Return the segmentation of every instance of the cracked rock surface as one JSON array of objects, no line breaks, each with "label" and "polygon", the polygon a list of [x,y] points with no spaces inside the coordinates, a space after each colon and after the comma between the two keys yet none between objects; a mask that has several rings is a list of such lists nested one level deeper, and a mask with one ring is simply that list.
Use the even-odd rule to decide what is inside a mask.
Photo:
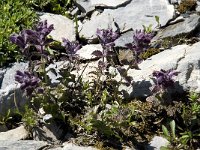
[{"label": "cracked rock surface", "polygon": [[170,25],[163,29],[164,30],[159,30],[159,31],[155,37],[154,37],[152,41],[169,37],[175,37],[175,36],[188,34],[192,32],[198,28],[199,28],[200,24],[200,16],[196,14],[194,14],[190,15],[187,19],[186,17],[185,20],[181,22],[179,22],[175,24]]},{"label": "cracked rock surface", "polygon": [[178,81],[178,85],[175,85],[176,91],[180,91],[184,90],[196,92],[200,93],[200,53],[199,49],[200,45],[200,42],[197,43],[191,46],[185,45],[179,45],[172,48],[159,53],[142,62],[139,66],[140,70],[131,69],[128,71],[128,75],[132,76],[134,80],[135,84],[132,85],[134,86],[129,87],[121,86],[121,89],[127,91],[130,96],[137,97],[149,96],[151,93],[149,89],[152,85],[153,84],[154,84],[151,78],[152,78],[152,72],[156,70],[158,71],[161,69],[167,70],[172,68],[181,73],[174,79]]},{"label": "cracked rock surface", "polygon": [[87,13],[96,9],[94,8],[96,7],[111,8],[113,9],[124,6],[132,1],[130,0],[85,0],[87,1],[83,0],[78,0],[75,2],[76,4],[82,12]]},{"label": "cracked rock surface", "polygon": [[15,141],[7,140],[3,140],[5,141],[0,141],[0,149],[3,150],[38,150],[42,149],[47,146],[47,143],[43,141],[39,141],[27,140]]},{"label": "cracked rock surface", "polygon": [[153,28],[157,26],[157,22],[155,20],[155,16],[159,16],[159,19],[161,26],[165,25],[169,20],[173,18],[174,14],[174,6],[170,4],[169,4],[168,0],[161,0],[153,1],[151,0],[135,1],[136,0],[132,1],[124,7],[120,7],[116,9],[105,9],[102,13],[95,15],[91,15],[93,16],[89,20],[85,20],[82,27],[79,28],[80,32],[80,36],[82,36],[86,38],[87,39],[91,39],[95,38],[96,29],[99,28],[106,28],[110,27],[114,28],[113,21],[114,23],[114,21],[118,23],[121,30],[122,31],[126,31],[130,29],[141,29],[144,27],[141,25],[148,25],[152,24]]}]

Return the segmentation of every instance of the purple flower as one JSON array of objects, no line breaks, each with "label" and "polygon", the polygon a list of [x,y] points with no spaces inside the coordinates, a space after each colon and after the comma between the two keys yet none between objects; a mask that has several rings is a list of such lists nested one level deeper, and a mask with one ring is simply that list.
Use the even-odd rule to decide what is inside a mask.
[{"label": "purple flower", "polygon": [[48,26],[47,21],[48,20],[46,20],[39,22],[37,25],[35,31],[36,29],[36,33],[37,32],[44,36],[45,37],[53,30],[54,30],[53,24],[52,24]]},{"label": "purple flower", "polygon": [[12,34],[10,37],[10,41],[15,44],[19,46],[22,50],[23,52],[29,48],[30,44],[29,42],[31,41],[35,33],[34,31],[30,30],[23,30],[18,34]]},{"label": "purple flower", "polygon": [[73,57],[76,56],[77,51],[81,48],[81,46],[77,41],[73,41],[71,42],[67,39],[63,38],[63,42],[62,46],[64,46],[66,51],[68,55]]},{"label": "purple flower", "polygon": [[108,64],[107,63],[100,60],[98,63],[98,68],[103,72],[105,70],[106,70]]},{"label": "purple flower", "polygon": [[147,33],[143,30],[136,30],[133,36],[133,42],[135,45],[137,47],[141,45],[145,45],[150,43],[152,38],[153,38],[153,37],[152,33]]},{"label": "purple flower", "polygon": [[37,50],[41,53],[43,53],[46,45],[53,41],[52,39],[48,39],[47,37],[50,32],[54,29],[53,26],[53,25],[48,26],[47,23],[46,19],[45,21],[41,22],[38,23],[35,30],[23,30],[18,34],[14,34],[10,36],[10,41],[15,44],[19,46],[22,49],[23,53],[31,46],[35,46]]},{"label": "purple flower", "polygon": [[143,30],[136,30],[133,36],[133,42],[131,43],[126,44],[127,48],[130,48],[128,49],[133,50],[136,58],[137,64],[140,60],[141,61],[138,56],[143,52],[146,51],[149,46],[150,43],[152,38],[153,38],[153,34],[151,33],[147,33]]},{"label": "purple flower", "polygon": [[97,50],[96,49],[93,53],[92,51],[92,55],[95,55],[97,57],[102,58],[102,61],[99,61],[98,65],[99,69],[103,71],[103,70],[108,69],[109,62],[107,62],[106,58],[109,57],[111,57],[115,55],[116,54],[113,50],[113,48],[115,45],[114,41],[119,37],[119,35],[120,31],[118,30],[114,32],[113,31],[112,29],[97,29],[97,30],[96,34],[103,49],[103,51]]},{"label": "purple flower", "polygon": [[19,82],[21,84],[20,88],[21,90],[25,90],[29,96],[31,95],[34,89],[38,87],[40,80],[40,79],[30,74],[29,72],[25,71],[24,72],[24,73],[18,70],[16,73],[15,77],[15,81]]},{"label": "purple flower", "polygon": [[44,21],[39,22],[36,27],[35,30],[34,39],[31,44],[34,45],[39,52],[43,53],[44,50],[46,45],[47,45],[53,41],[52,39],[48,39],[47,37],[52,30],[54,30],[54,28],[52,24],[48,26],[47,21],[48,20],[44,20]]},{"label": "purple flower", "polygon": [[114,33],[112,30],[113,29],[101,29],[103,30],[98,29],[97,30],[96,34],[100,42],[103,47],[114,47],[115,43],[113,42],[119,37],[119,33],[115,31]]},{"label": "purple flower", "polygon": [[155,71],[153,72],[153,76],[156,77],[156,84],[152,91],[153,92],[157,92],[161,89],[165,89],[169,87],[173,87],[174,86],[174,82],[175,82],[172,78],[175,76],[177,76],[179,72],[175,71],[176,70],[171,69],[164,71],[166,70],[161,69],[160,71]]}]

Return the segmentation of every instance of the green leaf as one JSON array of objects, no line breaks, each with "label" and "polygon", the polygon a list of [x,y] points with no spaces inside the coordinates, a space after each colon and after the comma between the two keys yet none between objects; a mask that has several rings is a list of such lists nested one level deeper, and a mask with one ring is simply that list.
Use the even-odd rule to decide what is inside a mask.
[{"label": "green leaf", "polygon": [[155,16],[155,19],[158,25],[159,27],[160,25],[160,20],[159,16]]},{"label": "green leaf", "polygon": [[92,123],[93,128],[96,128],[97,131],[102,134],[106,135],[108,137],[112,136],[114,133],[110,127],[106,124],[107,123],[99,120],[92,119],[91,123]]},{"label": "green leaf", "polygon": [[167,129],[163,124],[162,126],[162,130],[164,134],[167,138],[171,136],[170,135]]},{"label": "green leaf", "polygon": [[160,150],[171,150],[169,148],[162,146],[161,145]]},{"label": "green leaf", "polygon": [[106,89],[105,89],[102,94],[101,99],[103,104],[106,104],[108,93]]},{"label": "green leaf", "polygon": [[181,139],[185,139],[191,137],[188,135],[184,135],[179,138]]},{"label": "green leaf", "polygon": [[147,29],[148,28],[144,25],[142,25],[145,32]]},{"label": "green leaf", "polygon": [[148,26],[143,25],[143,28],[146,33],[151,33],[152,31],[152,24],[151,24]]},{"label": "green leaf", "polygon": [[175,121],[173,120],[170,122],[170,126],[173,138],[175,138]]}]

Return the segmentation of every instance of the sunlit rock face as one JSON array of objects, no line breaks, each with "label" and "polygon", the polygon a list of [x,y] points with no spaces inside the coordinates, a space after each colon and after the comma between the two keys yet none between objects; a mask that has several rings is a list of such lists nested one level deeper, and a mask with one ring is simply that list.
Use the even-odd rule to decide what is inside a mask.
[{"label": "sunlit rock face", "polygon": [[162,26],[166,24],[169,20],[173,18],[174,14],[174,6],[170,4],[169,4],[168,0],[142,0],[144,1],[138,0],[134,0],[124,6],[119,7],[115,9],[106,9],[101,13],[93,13],[92,18],[91,16],[90,20],[85,20],[82,26],[81,25],[79,29],[80,31],[80,36],[82,36],[86,38],[87,39],[92,39],[96,37],[95,33],[97,28],[106,28],[110,27],[115,28],[114,23],[114,22],[118,23],[119,26],[122,32],[131,29],[142,29],[144,25],[148,26],[148,25],[152,24],[153,28],[157,26],[158,24],[155,19],[155,15],[159,17],[159,22]]}]

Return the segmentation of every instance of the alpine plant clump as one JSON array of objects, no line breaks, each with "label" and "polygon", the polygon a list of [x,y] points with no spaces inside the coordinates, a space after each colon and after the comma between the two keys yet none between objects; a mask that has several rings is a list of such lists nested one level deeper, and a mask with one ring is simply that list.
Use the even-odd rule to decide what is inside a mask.
[{"label": "alpine plant clump", "polygon": [[151,33],[147,33],[143,30],[136,30],[134,34],[133,35],[133,42],[131,43],[126,44],[126,47],[133,51],[134,56],[135,58],[135,62],[136,64],[140,62],[142,60],[139,57],[139,55],[147,50],[150,46],[149,44],[150,44],[152,37],[153,39],[153,34]]},{"label": "alpine plant clump", "polygon": [[172,69],[166,70],[161,69],[160,71],[155,71],[152,73],[153,77],[155,77],[156,82],[154,87],[152,91],[153,92],[157,92],[161,90],[161,89],[164,90],[170,87],[173,87],[175,82],[173,78],[173,77],[178,75],[181,72],[178,72]]},{"label": "alpine plant clump", "polygon": [[100,60],[98,65],[101,70],[105,70],[105,67],[106,69],[108,65],[108,61],[107,63],[106,58],[114,56],[116,54],[113,50],[113,49],[115,45],[114,41],[118,38],[120,33],[119,33],[118,29],[117,31],[113,31],[112,29],[97,29],[97,30],[96,34],[101,45],[103,49],[102,53],[100,50],[93,51],[95,52],[91,53],[97,57],[103,58],[101,59],[103,60]]},{"label": "alpine plant clump", "polygon": [[26,29],[21,31],[19,34],[12,34],[10,37],[10,41],[15,44],[19,46],[22,51],[23,54],[28,57],[29,56],[29,52],[28,51],[31,46],[34,46],[40,54],[44,54],[45,47],[54,40],[48,38],[49,33],[54,29],[53,25],[49,25],[47,24],[47,20],[39,22],[36,26],[35,29],[35,30]]},{"label": "alpine plant clump", "polygon": [[78,57],[77,52],[79,49],[80,51],[81,45],[78,41],[74,41],[70,42],[68,39],[64,38],[62,39],[63,41],[62,46],[65,48],[67,56],[68,56],[70,61],[71,61],[76,58]]},{"label": "alpine plant clump", "polygon": [[109,48],[113,48],[115,45],[114,41],[119,37],[119,32],[117,31],[114,32],[112,29],[97,29],[97,30],[96,34],[98,38],[100,43],[104,49]]},{"label": "alpine plant clump", "polygon": [[16,81],[21,84],[20,87],[21,90],[25,90],[27,95],[27,96],[31,96],[34,90],[38,88],[40,80],[39,78],[33,75],[27,71],[22,72],[18,70],[15,75],[15,81]]}]

